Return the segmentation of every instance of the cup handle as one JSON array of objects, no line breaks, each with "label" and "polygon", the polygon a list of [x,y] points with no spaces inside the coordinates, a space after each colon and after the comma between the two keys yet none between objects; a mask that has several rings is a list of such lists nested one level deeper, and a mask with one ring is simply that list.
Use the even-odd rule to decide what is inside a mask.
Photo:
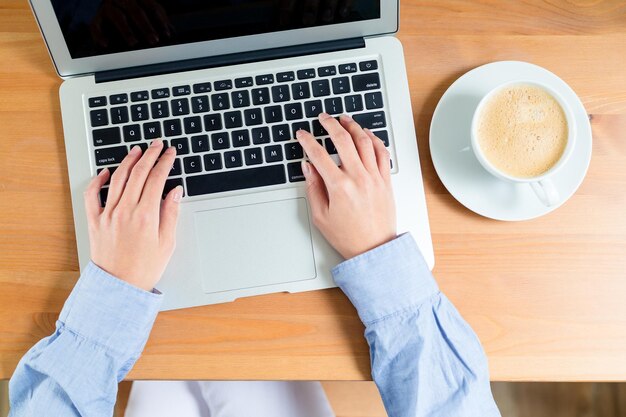
[{"label": "cup handle", "polygon": [[559,194],[554,184],[551,180],[547,179],[541,181],[535,182],[531,182],[530,185],[533,190],[541,202],[548,207],[553,206],[557,204],[559,200]]}]

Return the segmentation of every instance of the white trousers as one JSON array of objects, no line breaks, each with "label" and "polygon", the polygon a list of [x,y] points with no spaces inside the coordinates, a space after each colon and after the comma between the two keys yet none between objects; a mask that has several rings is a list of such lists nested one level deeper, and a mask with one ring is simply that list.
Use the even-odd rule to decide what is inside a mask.
[{"label": "white trousers", "polygon": [[321,384],[317,382],[302,381],[294,382],[272,381],[135,381],[132,387],[126,411],[125,417],[335,417]]}]

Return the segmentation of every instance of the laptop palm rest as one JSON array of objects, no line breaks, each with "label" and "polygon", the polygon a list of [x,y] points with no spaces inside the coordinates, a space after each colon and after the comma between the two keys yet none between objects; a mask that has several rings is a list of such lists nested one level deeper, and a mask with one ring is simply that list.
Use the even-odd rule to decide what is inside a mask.
[{"label": "laptop palm rest", "polygon": [[316,278],[316,273],[307,203],[304,198],[284,200],[195,212],[196,239],[202,270],[202,284],[205,293],[209,293],[233,290],[312,279]]}]

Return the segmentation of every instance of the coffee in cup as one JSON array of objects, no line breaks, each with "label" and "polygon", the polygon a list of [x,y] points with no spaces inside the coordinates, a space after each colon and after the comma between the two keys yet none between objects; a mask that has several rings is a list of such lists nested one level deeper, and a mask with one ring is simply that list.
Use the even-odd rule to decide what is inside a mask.
[{"label": "coffee in cup", "polygon": [[559,195],[550,177],[564,165],[572,152],[576,135],[573,115],[567,103],[553,90],[545,85],[529,81],[515,81],[498,86],[483,97],[476,109],[472,122],[471,140],[472,148],[478,160],[488,172],[501,179],[513,182],[530,184],[537,196],[545,205],[550,206],[557,204]]}]

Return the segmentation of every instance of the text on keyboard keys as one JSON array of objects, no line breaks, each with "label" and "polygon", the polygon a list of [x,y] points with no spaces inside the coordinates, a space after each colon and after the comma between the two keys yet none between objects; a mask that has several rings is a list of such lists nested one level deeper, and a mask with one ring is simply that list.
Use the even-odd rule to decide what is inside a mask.
[{"label": "text on keyboard keys", "polygon": [[96,165],[100,166],[104,165],[119,164],[124,158],[128,154],[128,150],[126,146],[116,146],[118,147],[104,148],[95,150],[95,155]]},{"label": "text on keyboard keys", "polygon": [[374,112],[357,114],[353,114],[352,117],[362,128],[366,128],[371,130],[378,129],[386,127],[386,122],[385,113],[382,111],[378,111]]},{"label": "text on keyboard keys", "polygon": [[121,142],[121,139],[119,127],[110,127],[112,128],[97,129],[92,131],[94,146],[104,146],[119,143]]},{"label": "text on keyboard keys", "polygon": [[376,89],[380,89],[381,85],[380,78],[378,73],[366,73],[368,74],[356,75],[352,76],[352,82],[354,91],[357,92],[371,90]]}]

